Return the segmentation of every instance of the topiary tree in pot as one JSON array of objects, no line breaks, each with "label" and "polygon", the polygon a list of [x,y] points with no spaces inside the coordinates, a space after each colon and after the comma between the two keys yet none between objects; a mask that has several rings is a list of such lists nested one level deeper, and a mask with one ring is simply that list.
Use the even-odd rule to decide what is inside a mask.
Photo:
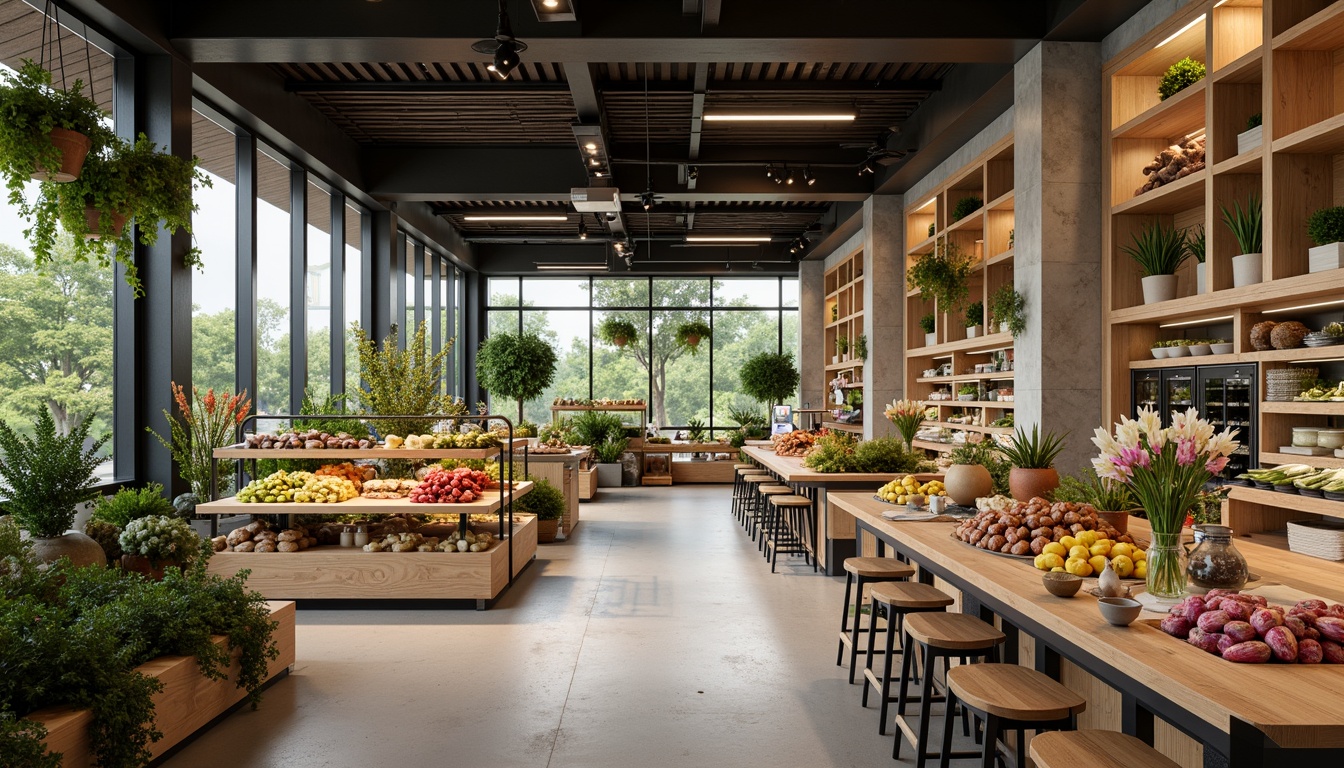
[{"label": "topiary tree in pot", "polygon": [[762,352],[748,359],[740,371],[741,390],[749,396],[764,403],[769,407],[783,402],[796,395],[800,379],[800,374],[795,365],[792,353],[778,353]]},{"label": "topiary tree in pot", "polygon": [[536,334],[525,332],[520,334],[506,333],[491,334],[477,352],[476,373],[479,382],[491,395],[517,400],[519,422],[523,417],[524,401],[539,397],[553,381],[557,360],[555,352],[548,343]]},{"label": "topiary tree in pot", "polygon": [[50,410],[41,408],[31,438],[19,434],[7,423],[0,420],[0,495],[5,496],[4,509],[34,538],[33,555],[39,559],[50,563],[67,556],[74,566],[106,565],[106,558],[102,548],[96,541],[82,533],[70,530],[78,506],[97,498],[94,471],[103,462],[98,453],[111,434],[95,439],[85,448],[92,417],[86,417],[67,435],[58,435]]}]

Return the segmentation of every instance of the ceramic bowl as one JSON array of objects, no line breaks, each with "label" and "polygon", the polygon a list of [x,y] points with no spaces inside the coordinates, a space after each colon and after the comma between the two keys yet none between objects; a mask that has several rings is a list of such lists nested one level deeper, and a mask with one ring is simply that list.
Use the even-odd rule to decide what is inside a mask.
[{"label": "ceramic bowl", "polygon": [[1043,584],[1048,592],[1058,597],[1071,597],[1079,591],[1083,581],[1082,577],[1073,574],[1057,572],[1048,572],[1042,575]]},{"label": "ceramic bowl", "polygon": [[1166,347],[1156,347],[1149,349],[1154,359],[1164,359],[1168,356]]},{"label": "ceramic bowl", "polygon": [[1231,354],[1233,351],[1233,344],[1229,343],[1221,343],[1219,344],[1214,344],[1210,345],[1211,353],[1214,354]]},{"label": "ceramic bowl", "polygon": [[1115,597],[1098,598],[1098,606],[1103,617],[1109,623],[1116,626],[1126,626],[1132,623],[1139,615],[1142,610],[1142,605],[1139,601],[1132,598]]},{"label": "ceramic bowl", "polygon": [[1211,348],[1209,344],[1192,344],[1188,346],[1189,351],[1192,356],[1202,356],[1211,354]]}]

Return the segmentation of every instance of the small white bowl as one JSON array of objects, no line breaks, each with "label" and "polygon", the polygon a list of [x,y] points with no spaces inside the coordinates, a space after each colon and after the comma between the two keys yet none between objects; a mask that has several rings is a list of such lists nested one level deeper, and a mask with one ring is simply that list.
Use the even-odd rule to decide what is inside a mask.
[{"label": "small white bowl", "polygon": [[1202,356],[1211,354],[1211,349],[1209,344],[1193,344],[1186,347],[1192,356]]},{"label": "small white bowl", "polygon": [[1167,348],[1167,356],[1170,358],[1175,358],[1188,356],[1191,354],[1189,346],[1174,346]]},{"label": "small white bowl", "polygon": [[1098,599],[1098,606],[1101,613],[1107,622],[1115,626],[1128,626],[1138,617],[1142,610],[1142,605],[1139,601],[1132,598],[1120,597],[1104,597]]},{"label": "small white bowl", "polygon": [[1165,359],[1168,355],[1168,350],[1164,347],[1155,347],[1150,349],[1152,356],[1156,359]]},{"label": "small white bowl", "polygon": [[1231,354],[1233,351],[1233,343],[1218,343],[1210,345],[1211,353],[1216,355],[1221,354]]}]

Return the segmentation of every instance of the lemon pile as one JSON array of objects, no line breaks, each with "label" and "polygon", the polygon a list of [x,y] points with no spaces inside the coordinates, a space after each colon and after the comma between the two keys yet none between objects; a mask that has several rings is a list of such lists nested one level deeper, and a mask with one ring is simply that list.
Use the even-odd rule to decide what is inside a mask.
[{"label": "lemon pile", "polygon": [[1099,537],[1095,531],[1084,530],[1073,536],[1064,536],[1059,541],[1046,544],[1034,560],[1035,567],[1044,571],[1061,571],[1084,577],[1095,575],[1104,569],[1108,561],[1117,575],[1123,578],[1146,578],[1147,572],[1146,551],[1135,545]]},{"label": "lemon pile", "polygon": [[887,502],[898,504],[907,504],[911,495],[938,496],[946,496],[946,491],[942,481],[932,480],[922,484],[912,475],[908,475],[892,480],[878,490],[877,496]]}]

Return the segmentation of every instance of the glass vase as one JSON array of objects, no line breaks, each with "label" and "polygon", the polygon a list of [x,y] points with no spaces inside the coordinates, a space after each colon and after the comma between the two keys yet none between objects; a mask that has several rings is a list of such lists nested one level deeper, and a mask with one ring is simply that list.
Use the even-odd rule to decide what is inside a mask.
[{"label": "glass vase", "polygon": [[1151,544],[1147,551],[1147,562],[1146,591],[1158,599],[1169,600],[1178,600],[1185,596],[1187,583],[1187,560],[1180,533],[1163,533],[1153,532]]}]

